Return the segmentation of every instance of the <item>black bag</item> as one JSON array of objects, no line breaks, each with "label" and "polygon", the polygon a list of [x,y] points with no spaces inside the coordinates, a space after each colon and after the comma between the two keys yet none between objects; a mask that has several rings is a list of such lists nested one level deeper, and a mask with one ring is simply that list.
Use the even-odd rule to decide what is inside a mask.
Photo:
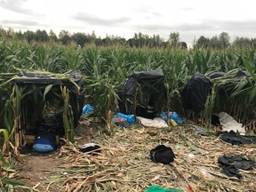
[{"label": "black bag", "polygon": [[170,147],[166,147],[165,145],[158,145],[158,146],[150,151],[150,157],[153,162],[158,163],[169,164],[174,161],[175,157],[175,155]]},{"label": "black bag", "polygon": [[154,118],[157,113],[161,112],[162,108],[166,105],[167,101],[166,94],[166,89],[164,83],[164,74],[160,71],[143,71],[141,72],[136,72],[130,76],[121,88],[119,89],[118,94],[120,99],[119,102],[119,108],[120,112],[127,114],[133,114],[144,117],[149,118]]},{"label": "black bag", "polygon": [[187,83],[181,93],[182,101],[183,105],[185,109],[189,109],[197,113],[202,111],[203,110],[208,96],[211,92],[212,82],[211,84],[210,80],[203,75],[201,74],[196,74],[192,76],[192,77]]}]

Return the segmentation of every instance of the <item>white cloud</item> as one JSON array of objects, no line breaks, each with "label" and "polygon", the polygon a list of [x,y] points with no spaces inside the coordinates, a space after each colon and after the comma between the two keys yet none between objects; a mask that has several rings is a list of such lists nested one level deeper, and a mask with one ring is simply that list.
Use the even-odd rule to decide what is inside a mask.
[{"label": "white cloud", "polygon": [[255,32],[256,15],[254,11],[256,4],[254,0],[238,0],[234,1],[222,0],[164,0],[131,0],[127,1],[119,0],[47,0],[0,0],[0,25],[5,27],[9,26],[18,29],[29,29],[34,30],[39,28],[48,30],[52,29],[57,33],[63,29],[73,32],[79,31],[88,33],[95,31],[97,35],[105,36],[106,34],[110,34],[122,36],[129,38],[136,32],[141,32],[151,34],[159,34],[166,38],[170,32],[177,31],[181,33],[181,38],[187,41],[193,41],[194,37],[199,37],[199,35],[213,35],[223,31],[227,31],[234,36],[244,35],[253,36]]}]

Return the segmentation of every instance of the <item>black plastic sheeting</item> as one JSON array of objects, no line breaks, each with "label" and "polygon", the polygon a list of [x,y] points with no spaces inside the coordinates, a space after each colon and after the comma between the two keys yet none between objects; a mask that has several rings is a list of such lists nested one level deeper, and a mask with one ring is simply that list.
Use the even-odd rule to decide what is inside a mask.
[{"label": "black plastic sheeting", "polygon": [[119,89],[118,94],[120,99],[119,102],[119,108],[120,112],[127,114],[133,114],[144,117],[149,118],[155,118],[156,114],[161,112],[163,107],[166,107],[167,99],[166,93],[166,89],[164,83],[164,75],[161,71],[157,71],[146,71],[136,72],[129,77],[122,87]]},{"label": "black plastic sheeting", "polygon": [[223,72],[212,72],[208,74],[207,77],[210,77],[208,78],[213,79],[221,77],[225,75],[225,73]]},{"label": "black plastic sheeting", "polygon": [[151,150],[150,153],[150,157],[152,161],[156,163],[169,164],[174,161],[175,157],[175,155],[171,148],[169,147],[164,146],[166,145],[158,145],[158,146]]},{"label": "black plastic sheeting", "polygon": [[232,131],[230,132],[225,132],[220,135],[220,139],[224,141],[233,145],[252,144],[256,144],[256,136],[247,136],[241,135],[238,133],[236,133]]},{"label": "black plastic sheeting", "polygon": [[203,110],[208,96],[211,92],[211,90],[212,84],[208,78],[203,75],[198,73],[198,74],[193,75],[192,77],[187,83],[181,93],[182,102],[185,109],[188,109],[193,111],[197,113],[201,112]]},{"label": "black plastic sheeting", "polygon": [[251,170],[255,168],[256,168],[256,162],[252,160],[248,160],[248,159],[240,155],[223,155],[218,158],[218,162],[220,167],[222,168],[222,172],[226,175],[230,177],[236,177],[241,180],[242,176],[239,171],[239,169],[246,170]]}]

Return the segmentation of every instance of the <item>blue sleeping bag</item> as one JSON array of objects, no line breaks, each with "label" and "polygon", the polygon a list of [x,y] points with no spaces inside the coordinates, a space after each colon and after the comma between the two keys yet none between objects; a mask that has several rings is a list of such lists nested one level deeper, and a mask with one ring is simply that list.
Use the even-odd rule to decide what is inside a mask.
[{"label": "blue sleeping bag", "polygon": [[51,152],[55,150],[56,150],[56,136],[53,134],[49,134],[49,133],[47,134],[41,134],[37,136],[33,145],[33,150],[40,153],[44,153]]}]

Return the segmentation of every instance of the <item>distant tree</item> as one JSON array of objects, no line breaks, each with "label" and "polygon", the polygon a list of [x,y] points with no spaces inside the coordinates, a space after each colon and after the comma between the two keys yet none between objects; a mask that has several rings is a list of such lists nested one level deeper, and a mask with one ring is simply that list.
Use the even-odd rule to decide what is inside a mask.
[{"label": "distant tree", "polygon": [[179,33],[177,32],[172,32],[174,33],[170,33],[169,38],[169,42],[171,47],[178,47],[179,39]]},{"label": "distant tree", "polygon": [[39,42],[45,42],[49,40],[49,38],[47,32],[44,30],[37,30],[35,34],[35,40]]},{"label": "distant tree", "polygon": [[33,31],[29,31],[29,30],[25,32],[23,33],[25,34],[23,34],[25,38],[25,40],[29,43],[31,43],[34,39],[35,41],[35,33]]},{"label": "distant tree", "polygon": [[210,43],[210,39],[203,36],[199,36],[201,37],[196,41],[195,47],[198,48],[207,48],[211,45],[209,45]]},{"label": "distant tree", "polygon": [[56,35],[53,31],[54,30],[50,30],[49,35],[49,40],[52,41],[56,42],[58,39]]},{"label": "distant tree", "polygon": [[222,46],[221,42],[220,42],[218,37],[217,36],[213,36],[210,40],[209,45],[209,47],[214,48],[221,48]]},{"label": "distant tree", "polygon": [[221,34],[220,32],[219,39],[219,40],[221,48],[226,48],[230,46],[230,37],[228,33],[226,32],[222,32]]},{"label": "distant tree", "polygon": [[83,33],[74,33],[71,37],[72,40],[78,44],[76,45],[81,45],[79,46],[84,47],[86,40],[87,42],[88,37],[85,37],[87,36]]},{"label": "distant tree", "polygon": [[59,40],[65,45],[69,44],[71,42],[71,38],[69,32],[64,30],[62,30],[59,34]]},{"label": "distant tree", "polygon": [[186,42],[179,42],[178,44],[178,48],[179,47],[182,49],[187,49],[188,47]]},{"label": "distant tree", "polygon": [[233,41],[232,46],[234,47],[243,48],[250,47],[252,46],[252,42],[249,38],[243,37],[238,37]]}]

